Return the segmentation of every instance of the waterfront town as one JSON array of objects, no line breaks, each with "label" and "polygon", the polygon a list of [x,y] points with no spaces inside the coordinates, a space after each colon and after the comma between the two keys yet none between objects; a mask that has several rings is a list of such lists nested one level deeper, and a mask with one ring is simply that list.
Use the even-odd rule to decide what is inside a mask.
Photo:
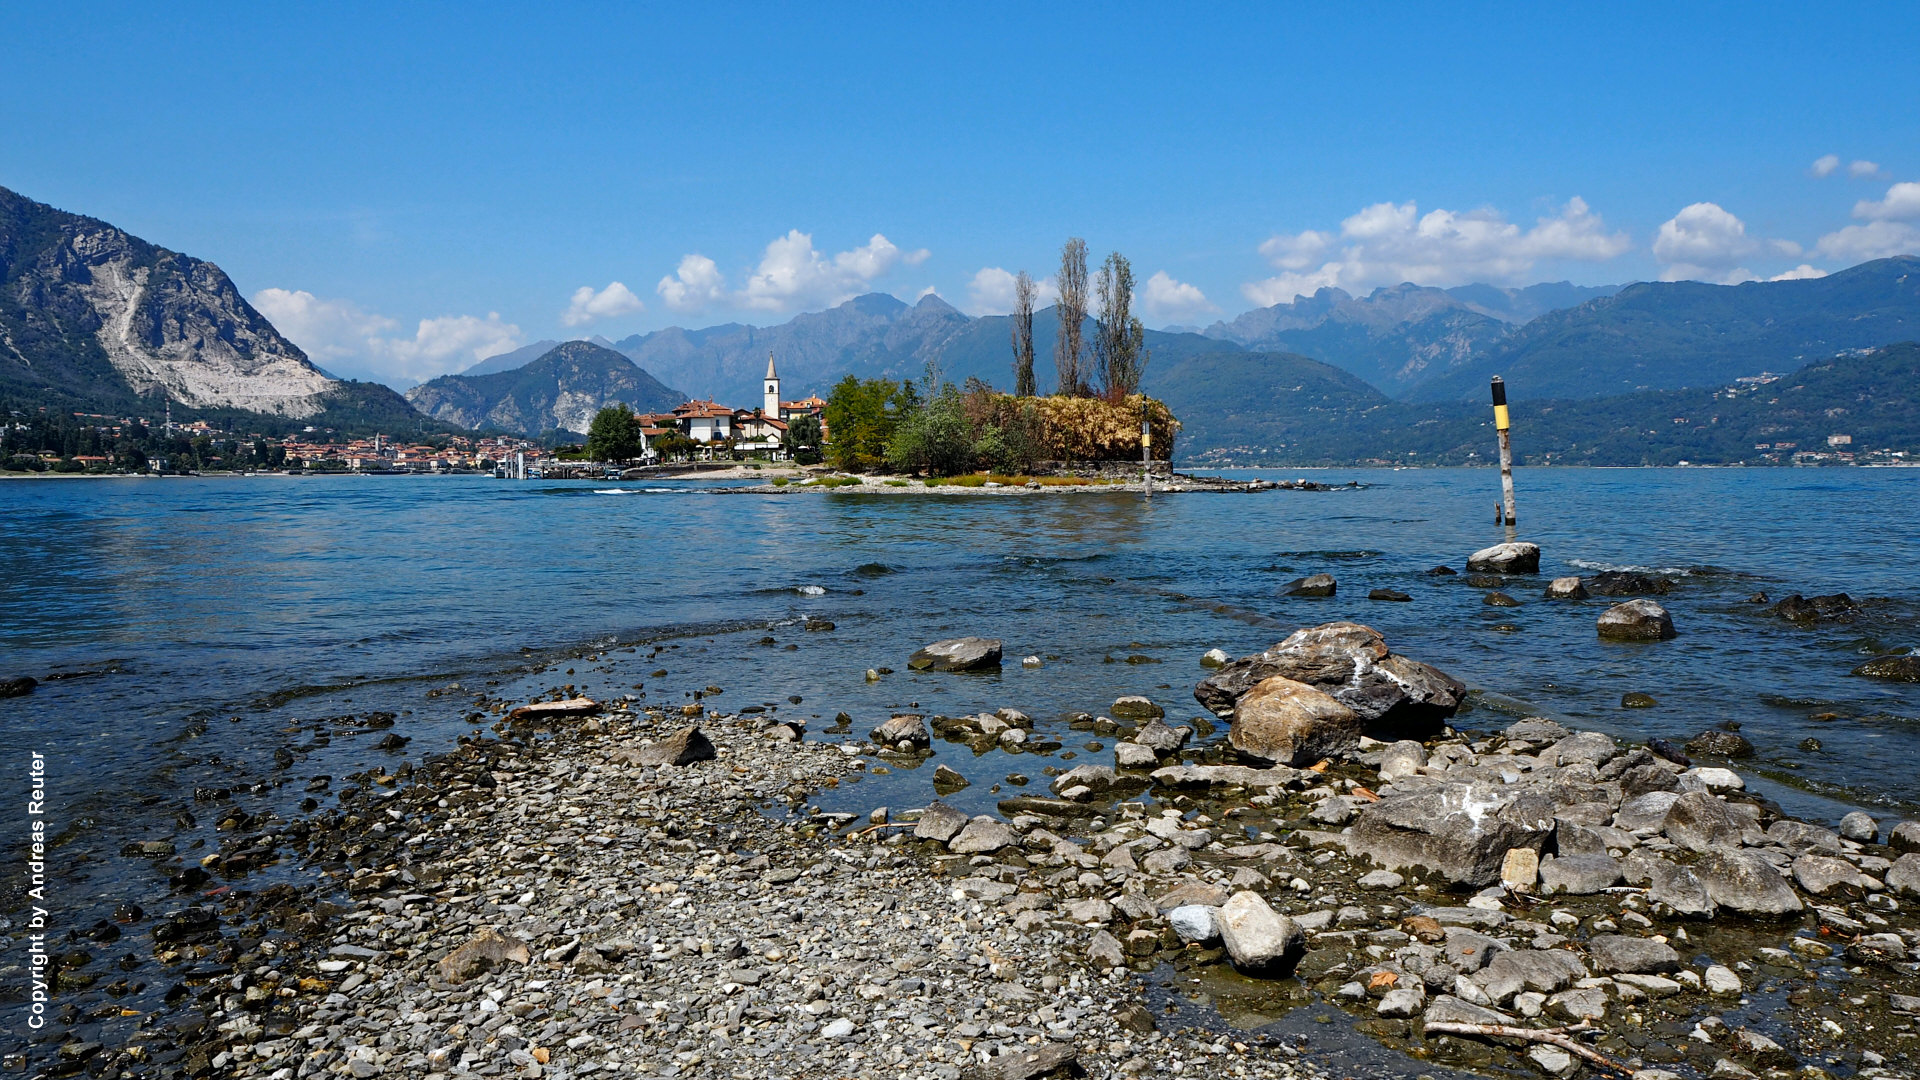
[{"label": "waterfront town", "polygon": [[[423,440],[396,440],[377,433],[371,437],[343,437],[333,430],[313,427],[279,437],[223,429],[201,418],[188,422],[76,412],[64,418],[41,409],[36,415],[13,410],[0,436],[0,466],[10,472],[90,473],[307,471],[376,474],[452,473],[543,474],[558,467],[576,467],[582,459],[581,445],[502,434],[439,435]],[[638,415],[647,444],[639,461],[653,465],[677,460],[782,459],[788,455],[786,438],[791,421],[803,416],[819,421],[824,436],[826,401],[816,396],[783,401],[771,358],[764,400],[758,409],[733,408],[710,400],[690,400],[668,412]]]}]

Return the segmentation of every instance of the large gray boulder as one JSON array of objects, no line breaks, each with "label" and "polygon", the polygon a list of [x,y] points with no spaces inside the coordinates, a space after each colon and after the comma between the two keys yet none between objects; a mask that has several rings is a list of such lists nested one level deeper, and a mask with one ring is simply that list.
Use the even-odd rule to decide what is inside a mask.
[{"label": "large gray boulder", "polygon": [[615,751],[612,758],[619,762],[642,766],[686,766],[700,761],[713,760],[717,754],[715,747],[695,724],[682,729],[664,738]]},{"label": "large gray boulder", "polygon": [[928,839],[944,843],[958,835],[971,821],[967,814],[943,802],[936,801],[929,804],[922,812],[916,823],[913,834],[916,839]]},{"label": "large gray boulder", "polygon": [[1355,622],[1334,622],[1300,630],[1263,652],[1233,660],[1196,686],[1195,696],[1206,708],[1227,719],[1234,716],[1237,702],[1263,680],[1278,676],[1302,683],[1331,696],[1358,715],[1371,734],[1417,737],[1434,734],[1457,710],[1466,695],[1465,685],[1431,666],[1391,653],[1379,632]]},{"label": "large gray boulder", "polygon": [[1759,855],[1749,852],[1719,849],[1707,852],[1691,869],[1716,904],[1746,915],[1774,917],[1801,912],[1802,902],[1775,867]]},{"label": "large gray boulder", "polygon": [[1629,641],[1655,641],[1672,639],[1677,636],[1671,617],[1664,607],[1650,600],[1636,599],[1609,607],[1597,620],[1598,635],[1603,639]]},{"label": "large gray boulder", "polygon": [[1598,893],[1618,883],[1621,876],[1620,864],[1604,852],[1599,854],[1580,854],[1548,856],[1541,859],[1538,872],[1542,893],[1548,895],[1563,893],[1571,895],[1590,895]]},{"label": "large gray boulder", "polygon": [[1007,824],[985,815],[971,819],[954,837],[948,841],[948,849],[955,854],[982,854],[994,852],[1017,843],[1018,837]]},{"label": "large gray boulder", "polygon": [[1693,852],[1705,852],[1716,847],[1740,847],[1742,830],[1733,820],[1723,800],[1707,792],[1688,792],[1677,797],[1669,808],[1663,823],[1663,831],[1667,838],[1680,847]]},{"label": "large gray boulder", "polygon": [[1527,542],[1511,542],[1497,545],[1474,552],[1469,558],[1467,564],[1467,571],[1509,574],[1534,574],[1539,572],[1540,552],[1538,545]]},{"label": "large gray boulder", "polygon": [[1513,848],[1541,849],[1555,828],[1553,799],[1540,790],[1485,784],[1454,784],[1388,797],[1362,809],[1348,836],[1348,850],[1390,870],[1421,869],[1440,875],[1452,885],[1482,887],[1497,883],[1507,851]]},{"label": "large gray boulder", "polygon": [[1920,897],[1920,853],[1908,853],[1900,856],[1886,873],[1884,879],[1887,888],[1899,895],[1909,897]]},{"label": "large gray boulder", "polygon": [[1577,955],[1569,951],[1553,949],[1506,950],[1495,955],[1487,967],[1471,978],[1495,1004],[1504,1004],[1519,992],[1528,991],[1544,994],[1556,992],[1589,975],[1586,967]]},{"label": "large gray boulder", "polygon": [[1276,913],[1258,893],[1248,890],[1236,893],[1218,909],[1217,922],[1221,939],[1235,967],[1245,972],[1282,977],[1290,973],[1304,952],[1305,932],[1289,917]]},{"label": "large gray boulder", "polygon": [[961,672],[999,669],[1002,659],[1002,644],[1000,640],[975,637],[963,637],[937,641],[923,647],[910,655],[907,666],[914,670]]},{"label": "large gray boulder", "polygon": [[1257,684],[1237,702],[1228,741],[1243,754],[1266,761],[1297,767],[1309,766],[1324,758],[1345,757],[1356,751],[1363,725],[1357,713],[1331,696],[1311,686],[1276,675]]},{"label": "large gray boulder", "polygon": [[1643,937],[1615,934],[1600,934],[1591,938],[1586,945],[1595,971],[1604,974],[1655,974],[1676,971],[1681,965],[1681,958],[1670,945]]},{"label": "large gray boulder", "polygon": [[1614,819],[1614,827],[1625,831],[1654,830],[1661,828],[1672,806],[1679,796],[1678,791],[1666,790],[1657,790],[1626,799],[1616,813]]},{"label": "large gray boulder", "polygon": [[891,749],[906,751],[924,750],[930,746],[930,734],[922,717],[916,714],[895,715],[869,732],[870,740]]},{"label": "large gray boulder", "polygon": [[1648,891],[1646,896],[1650,902],[1665,904],[1681,917],[1711,917],[1718,907],[1703,882],[1688,868],[1656,856],[1648,856],[1646,863]]}]

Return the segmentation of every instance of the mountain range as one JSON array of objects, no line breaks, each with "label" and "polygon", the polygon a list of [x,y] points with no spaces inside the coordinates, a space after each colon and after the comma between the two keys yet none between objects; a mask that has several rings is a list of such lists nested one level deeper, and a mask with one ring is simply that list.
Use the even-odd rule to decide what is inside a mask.
[{"label": "mountain range", "polygon": [[[1329,288],[1195,331],[1149,331],[1144,390],[1166,400],[1184,422],[1180,458],[1221,461],[1468,460],[1484,451],[1487,378],[1504,375],[1525,453],[1556,453],[1560,460],[1636,462],[1656,448],[1701,461],[1767,441],[1763,427],[1793,432],[1787,442],[1823,437],[1821,427],[1852,426],[1889,446],[1912,446],[1917,435],[1902,378],[1910,353],[1883,347],[1920,338],[1920,258],[1900,256],[1861,264],[1823,278],[1725,286],[1676,281],[1593,288],[1559,283],[1512,289],[1477,284],[1442,290],[1403,283],[1360,296]],[[583,430],[593,411],[612,399],[654,411],[698,395],[731,404],[756,404],[768,354],[776,358],[786,399],[824,393],[843,375],[1011,383],[1009,317],[969,317],[931,293],[912,304],[874,293],[770,327],[670,328],[617,341],[537,342],[399,394],[381,385],[332,379],[253,308],[217,266],[0,188],[0,399],[8,407],[154,415],[165,401],[182,417],[228,417],[244,430],[275,434],[305,426],[397,435],[475,427],[533,434]],[[1037,311],[1033,328],[1041,387],[1049,386],[1058,311]],[[1764,408],[1731,392],[1767,373],[1794,372],[1788,392]],[[1847,393],[1848,378],[1868,379],[1874,388]]]},{"label": "mountain range", "polygon": [[688,399],[678,391],[666,386],[621,353],[584,339],[554,345],[528,364],[489,373],[442,376],[408,390],[405,398],[419,411],[439,421],[469,429],[500,431],[537,438],[554,431],[585,435],[596,411],[608,404],[621,401],[641,413],[668,411]]},{"label": "mountain range", "polygon": [[102,412],[149,411],[170,400],[184,417],[247,414],[268,418],[267,428],[284,429],[293,421],[324,424],[334,417],[418,419],[400,397],[385,386],[332,379],[252,307],[218,266],[147,242],[103,221],[58,210],[0,187],[0,395],[28,403]]}]

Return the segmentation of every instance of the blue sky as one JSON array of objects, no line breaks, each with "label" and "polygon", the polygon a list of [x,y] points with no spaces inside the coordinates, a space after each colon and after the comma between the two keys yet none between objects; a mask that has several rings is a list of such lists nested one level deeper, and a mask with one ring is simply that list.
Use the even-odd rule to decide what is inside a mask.
[{"label": "blue sky", "polygon": [[1202,324],[1327,284],[1605,282],[1674,277],[1726,280],[1828,271],[1920,244],[1920,6],[1692,5],[1667,3],[1543,13],[1532,6],[1137,6],[1035,13],[1024,6],[705,6],[663,14],[628,6],[14,7],[0,48],[0,185],[220,264],[280,327],[330,369],[409,384],[532,339],[783,319],[867,290],[914,298],[929,287],[967,312],[1002,310],[1010,271],[1047,276],[1067,235],[1132,258],[1150,325]]}]

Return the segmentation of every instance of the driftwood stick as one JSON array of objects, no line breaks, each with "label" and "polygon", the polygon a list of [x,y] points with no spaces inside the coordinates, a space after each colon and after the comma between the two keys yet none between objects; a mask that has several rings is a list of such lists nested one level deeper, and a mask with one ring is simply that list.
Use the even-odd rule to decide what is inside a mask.
[{"label": "driftwood stick", "polygon": [[1588,1030],[1585,1023],[1571,1027],[1544,1030],[1494,1024],[1443,1022],[1425,1023],[1423,1030],[1428,1034],[1467,1035],[1551,1044],[1585,1059],[1601,1067],[1624,1074],[1631,1072],[1627,1068],[1570,1037],[1567,1032]]}]

